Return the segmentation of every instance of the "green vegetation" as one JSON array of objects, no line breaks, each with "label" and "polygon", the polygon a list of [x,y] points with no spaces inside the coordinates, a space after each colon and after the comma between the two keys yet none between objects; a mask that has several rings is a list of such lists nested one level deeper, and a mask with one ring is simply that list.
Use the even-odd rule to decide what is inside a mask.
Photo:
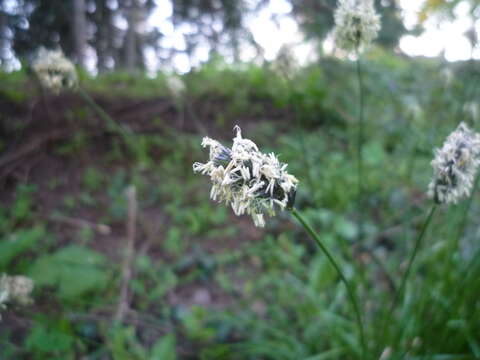
[{"label": "green vegetation", "polygon": [[[25,274],[35,279],[34,304],[26,307],[10,307],[1,313],[0,359],[255,359],[294,360],[357,359],[361,352],[355,321],[345,288],[328,261],[287,212],[268,220],[266,230],[255,229],[248,217],[235,217],[232,211],[209,200],[208,180],[192,174],[192,162],[205,160],[207,153],[200,147],[201,137],[208,134],[229,143],[235,123],[266,151],[275,151],[300,181],[296,204],[340,262],[345,275],[355,286],[365,324],[369,358],[398,359],[480,359],[480,302],[480,248],[477,235],[479,206],[477,194],[459,205],[438,209],[428,230],[402,297],[389,319],[388,311],[431,203],[424,193],[430,180],[432,151],[463,120],[478,130],[478,96],[476,63],[447,64],[432,60],[395,57],[377,50],[364,59],[366,136],[364,150],[365,240],[357,243],[356,172],[355,146],[357,99],[354,63],[328,59],[304,69],[288,69],[289,79],[281,76],[275,66],[227,65],[218,59],[183,77],[186,89],[181,102],[171,98],[165,74],[153,79],[114,73],[93,79],[82,74],[82,84],[111,115],[133,134],[136,144],[134,153],[75,93],[52,96],[31,91],[18,98],[16,89],[35,87],[23,73],[1,74],[0,90],[7,104],[16,103],[20,110],[1,114],[6,134],[0,141],[6,146],[13,135],[24,141],[37,123],[44,123],[48,132],[64,125],[70,132],[35,150],[40,154],[9,163],[15,171],[2,166],[0,216],[0,273]],[[122,298],[130,207],[125,191],[132,183],[136,188],[138,205],[133,256],[126,298]],[[12,124],[11,119],[20,119],[27,104],[36,103],[32,122]],[[120,302],[127,301],[128,309],[118,322],[117,316]],[[2,147],[1,159],[16,148]],[[54,107],[60,100],[68,105]]]}]

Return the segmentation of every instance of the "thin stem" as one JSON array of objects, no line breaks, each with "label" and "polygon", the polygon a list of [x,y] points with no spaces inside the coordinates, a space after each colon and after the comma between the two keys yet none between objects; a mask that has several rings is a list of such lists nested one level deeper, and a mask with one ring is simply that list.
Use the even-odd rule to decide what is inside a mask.
[{"label": "thin stem", "polygon": [[426,220],[424,223],[420,233],[416,241],[413,251],[411,255],[408,263],[407,268],[402,278],[402,280],[392,304],[391,309],[395,306],[397,301],[401,298],[403,292],[410,273],[415,259],[420,248],[425,235],[430,223],[437,208],[435,203],[430,210]]},{"label": "thin stem", "polygon": [[467,285],[472,275],[475,276],[476,273],[471,274],[474,269],[475,271],[475,267],[479,266],[480,258],[480,248],[473,255],[466,265],[462,270],[463,275],[459,280],[456,285],[457,285],[456,295],[458,299],[463,299],[466,291],[468,291],[469,287],[465,285]]},{"label": "thin stem", "polygon": [[83,88],[78,87],[78,92],[88,104],[98,115],[103,121],[105,121],[108,127],[111,131],[118,132],[124,139],[127,145],[131,146],[129,135],[122,126],[115,121],[101,108]]},{"label": "thin stem", "polygon": [[475,179],[473,188],[471,193],[467,200],[465,205],[463,211],[457,235],[455,241],[453,245],[454,246],[453,250],[457,250],[460,239],[464,236],[466,227],[468,222],[468,216],[473,200],[475,194],[478,188],[480,180],[480,174],[477,174],[476,178]]},{"label": "thin stem", "polygon": [[330,262],[337,272],[341,280],[344,284],[346,288],[350,301],[354,309],[357,325],[359,330],[360,338],[362,349],[362,358],[365,359],[367,349],[365,339],[363,322],[359,307],[358,302],[354,289],[346,278],[337,262],[329,251],[321,241],[318,235],[299,212],[293,207],[292,212],[293,216],[297,219],[314,241],[327,257]]},{"label": "thin stem", "polygon": [[364,225],[364,217],[363,215],[365,210],[363,204],[364,197],[363,178],[363,150],[364,134],[363,136],[364,128],[364,98],[363,89],[362,72],[359,49],[355,52],[357,53],[356,66],[358,83],[359,93],[359,104],[358,127],[357,150],[357,156],[358,180],[357,178],[358,194],[357,202],[358,208],[358,233],[357,238],[359,242],[363,239]]},{"label": "thin stem", "polygon": [[304,123],[303,118],[299,115],[299,111],[300,107],[298,104],[296,97],[296,92],[293,80],[286,72],[283,72],[284,77],[286,80],[289,93],[294,95],[292,102],[293,108],[294,113],[293,114],[295,124],[299,137],[300,147],[301,145],[299,157],[303,160],[304,165],[306,174],[306,178],[309,190],[312,195],[313,201],[316,201],[315,185],[311,171],[312,169],[310,158],[310,152],[307,151],[307,147],[305,141],[305,137],[303,131]]},{"label": "thin stem", "polygon": [[296,94],[295,85],[294,81],[290,75],[289,71],[282,66],[280,69],[283,76],[286,82],[289,94],[294,94],[293,100],[291,102],[293,106],[293,115],[299,138],[301,148],[300,150],[301,152],[300,157],[303,161],[305,168],[308,187],[314,201],[316,200],[315,185],[311,171],[312,167],[311,165],[309,153],[306,146],[303,131],[303,127],[304,123],[303,118],[299,116],[299,108],[296,98]]},{"label": "thin stem", "polygon": [[475,178],[473,187],[472,191],[465,204],[459,217],[458,226],[458,230],[453,240],[449,245],[449,249],[446,254],[449,254],[448,265],[444,266],[444,274],[451,274],[452,270],[454,267],[457,254],[457,251],[460,252],[460,242],[465,233],[468,222],[468,217],[472,204],[474,196],[478,188],[480,180],[480,174],[477,174]]},{"label": "thin stem", "polygon": [[387,324],[390,320],[392,316],[394,310],[397,303],[401,298],[409,276],[414,262],[423,240],[430,223],[437,208],[435,203],[431,208],[427,217],[423,225],[419,235],[415,243],[414,248],[410,256],[406,271],[403,276],[399,287],[395,294],[386,317],[381,328],[382,330],[381,334],[384,336]]}]

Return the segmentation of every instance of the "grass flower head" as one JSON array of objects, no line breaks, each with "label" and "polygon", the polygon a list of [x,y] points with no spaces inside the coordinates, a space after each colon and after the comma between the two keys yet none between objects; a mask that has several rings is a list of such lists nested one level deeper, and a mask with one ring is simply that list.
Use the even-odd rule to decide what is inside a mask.
[{"label": "grass flower head", "polygon": [[[27,277],[23,276],[9,276],[4,274],[0,276],[0,310],[5,309],[7,303],[15,303],[21,305],[27,305],[33,302],[31,298],[30,299],[30,294],[33,290],[34,286],[33,280]],[[1,315],[0,318],[1,321]]]},{"label": "grass flower head", "polygon": [[339,5],[335,12],[334,17],[335,22],[334,35],[335,41],[338,47],[347,51],[358,50],[364,49],[376,38],[381,26],[380,21],[380,17],[376,12],[374,7],[373,0],[339,0]]},{"label": "grass flower head", "polygon": [[448,136],[444,143],[442,148],[435,150],[435,156],[431,163],[434,171],[433,179],[430,181],[428,195],[438,203],[457,203],[461,198],[470,196],[476,172],[480,163],[479,159],[480,149],[480,134],[473,131],[464,123],[460,123],[456,130]]},{"label": "grass flower head", "polygon": [[287,164],[281,163],[274,153],[266,154],[260,152],[256,144],[252,141],[242,137],[240,128],[235,126],[236,135],[231,149],[224,146],[215,140],[205,137],[202,142],[202,146],[210,148],[209,162],[203,163],[193,163],[193,172],[198,172],[210,177],[212,184],[210,196],[214,201],[223,202],[231,207],[236,215],[249,214],[252,218],[256,226],[261,227],[265,225],[264,215],[275,216],[277,207],[283,210],[293,206],[298,180],[286,171]]},{"label": "grass flower head", "polygon": [[32,64],[32,68],[38,77],[42,85],[47,88],[52,90],[55,93],[59,93],[62,89],[75,87],[78,81],[76,70],[74,65],[70,60],[66,58],[61,50],[48,50],[44,48],[40,48]]}]

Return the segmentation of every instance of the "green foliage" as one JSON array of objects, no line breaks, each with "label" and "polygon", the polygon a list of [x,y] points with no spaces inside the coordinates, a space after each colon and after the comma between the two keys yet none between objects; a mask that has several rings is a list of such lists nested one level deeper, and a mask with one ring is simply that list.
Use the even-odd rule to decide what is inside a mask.
[{"label": "green foliage", "polygon": [[33,354],[35,359],[44,359],[48,358],[61,359],[74,359],[71,352],[75,339],[68,323],[64,321],[56,321],[56,322],[44,317],[38,317],[36,323],[25,342],[25,349]]},{"label": "green foliage", "polygon": [[150,359],[153,360],[159,359],[170,360],[177,360],[176,351],[176,337],[172,334],[167,334],[157,341],[153,347],[150,354]]},{"label": "green foliage", "polygon": [[105,270],[106,260],[100,253],[93,251],[87,248],[75,245],[71,245],[63,248],[55,253],[41,257],[33,264],[30,270],[30,275],[39,287],[52,286],[58,288],[58,296],[65,300],[73,301],[81,299],[82,296],[90,292],[104,289],[107,284],[109,277],[107,271]]},{"label": "green foliage", "polygon": [[[29,275],[35,280],[34,305],[21,309],[9,306],[4,318],[7,330],[0,333],[1,357],[43,359],[184,359],[357,359],[361,351],[347,294],[334,269],[285,212],[269,220],[265,230],[254,229],[248,218],[235,217],[229,209],[208,199],[209,179],[192,174],[191,163],[207,159],[208,151],[200,147],[201,136],[165,124],[173,118],[151,120],[160,131],[132,136],[138,152],[131,155],[116,136],[99,146],[79,120],[79,133],[70,140],[50,144],[45,154],[75,170],[45,178],[34,172],[25,183],[11,177],[0,211],[0,272]],[[402,300],[388,322],[387,311],[422,222],[427,206],[425,191],[431,172],[432,149],[463,119],[474,125],[479,121],[471,105],[479,93],[473,84],[479,74],[468,63],[442,64],[432,60],[408,60],[375,50],[362,59],[366,95],[365,162],[366,215],[365,242],[357,244],[356,174],[355,143],[358,87],[352,62],[323,58],[321,63],[293,72],[288,80],[274,70],[253,65],[229,66],[217,59],[182,78],[187,86],[186,100],[212,135],[229,146],[233,121],[266,152],[275,151],[301,181],[295,204],[319,232],[322,240],[339,258],[348,279],[354,283],[361,300],[370,354],[377,359],[389,347],[392,359],[471,359],[479,357],[478,291],[480,287],[480,262],[477,234],[479,210],[477,194],[471,204],[439,210],[428,233]],[[147,98],[164,94],[162,78],[150,79],[114,73],[97,78],[81,78],[89,89],[113,102],[116,96]],[[136,185],[138,206],[132,273],[128,286],[128,311],[121,324],[113,321],[120,299],[128,211],[125,190],[131,184]],[[82,106],[69,113],[88,122],[91,113]]]},{"label": "green foliage", "polygon": [[0,94],[2,98],[16,105],[24,103],[28,98],[28,94],[23,87],[25,84],[27,79],[27,75],[25,70],[22,70],[9,73],[4,72],[0,72]]},{"label": "green foliage", "polygon": [[208,318],[208,314],[207,310],[199,306],[193,306],[188,310],[182,311],[179,316],[182,324],[186,332],[187,337],[199,341],[207,341],[211,339],[215,336],[215,329],[210,327],[206,323]]},{"label": "green foliage", "polygon": [[247,113],[251,116],[261,115],[265,112],[269,102],[273,102],[278,105],[285,105],[288,94],[287,86],[284,80],[268,69],[248,64],[227,65],[221,58],[214,58],[198,70],[185,75],[185,81],[189,95],[202,101],[213,100],[219,100],[226,103],[216,114],[216,123],[220,126],[225,124],[225,119],[232,119],[243,113]]},{"label": "green foliage", "polygon": [[168,90],[165,76],[160,73],[158,73],[154,79],[150,78],[145,75],[133,74],[126,72],[110,72],[102,74],[97,77],[91,77],[85,73],[81,73],[80,81],[84,87],[91,92],[109,96],[110,97],[129,97],[145,99],[168,95]]},{"label": "green foliage", "polygon": [[56,150],[58,153],[64,155],[69,154],[73,154],[77,153],[88,146],[87,142],[88,140],[86,135],[84,132],[80,130],[74,134],[71,140],[67,143],[66,143],[62,146],[58,146]]},{"label": "green foliage", "polygon": [[88,167],[85,171],[83,175],[83,181],[84,185],[88,190],[93,191],[97,190],[101,187],[105,180],[104,174],[97,169],[92,167]]},{"label": "green foliage", "polygon": [[20,222],[27,219],[31,213],[32,201],[31,195],[35,190],[35,186],[19,186],[17,189],[16,200],[12,209],[11,210],[11,215],[15,221]]},{"label": "green foliage", "polygon": [[133,327],[128,327],[124,328],[118,327],[120,328],[114,328],[111,335],[111,339],[110,346],[112,353],[113,359],[118,360],[125,360],[130,359],[141,360],[147,358],[147,351],[142,347],[137,338]]},{"label": "green foliage", "polygon": [[41,239],[45,236],[45,232],[44,228],[39,226],[28,230],[20,230],[4,238],[0,244],[0,269],[5,270],[8,265],[17,257],[22,254],[28,251],[33,249]]}]

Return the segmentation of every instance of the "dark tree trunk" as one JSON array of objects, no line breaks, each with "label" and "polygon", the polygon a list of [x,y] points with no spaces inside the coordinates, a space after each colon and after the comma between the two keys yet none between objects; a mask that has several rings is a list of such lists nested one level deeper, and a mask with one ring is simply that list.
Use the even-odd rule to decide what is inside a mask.
[{"label": "dark tree trunk", "polygon": [[138,63],[137,56],[137,37],[138,15],[139,10],[137,5],[138,5],[136,0],[131,0],[129,6],[127,10],[127,19],[128,27],[126,35],[125,44],[125,64],[126,70],[131,72],[135,71]]},{"label": "dark tree trunk", "polygon": [[85,0],[73,0],[73,33],[74,51],[76,60],[79,65],[83,67],[85,66],[86,54],[87,41],[86,26],[86,13]]},{"label": "dark tree trunk", "polygon": [[[114,56],[114,44],[118,29],[117,31],[113,24],[113,18],[114,12],[107,4],[107,0],[97,0],[96,3],[97,9],[92,16],[96,27],[96,31],[94,39],[94,44],[97,56],[97,67],[99,72],[104,72],[111,69],[115,65],[117,60]],[[113,60],[114,64],[109,63]]]}]

